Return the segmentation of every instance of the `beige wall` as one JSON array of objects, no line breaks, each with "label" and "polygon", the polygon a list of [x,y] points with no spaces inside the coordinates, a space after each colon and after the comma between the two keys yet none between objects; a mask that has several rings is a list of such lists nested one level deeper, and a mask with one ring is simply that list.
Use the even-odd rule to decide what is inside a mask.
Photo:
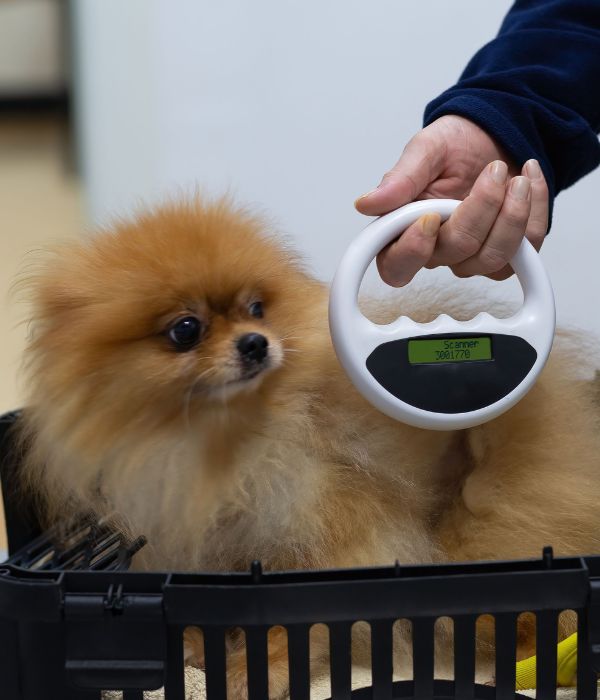
[{"label": "beige wall", "polygon": [[[41,122],[32,118],[15,122],[0,121],[0,318],[2,322],[0,349],[0,413],[22,406],[23,392],[18,380],[19,367],[25,341],[26,327],[22,322],[27,310],[20,307],[10,298],[9,289],[16,276],[36,250],[53,240],[78,235],[83,226],[79,187],[78,183],[65,167],[63,149],[62,126],[52,121]],[[3,517],[0,511],[0,550],[5,548]]]},{"label": "beige wall", "polygon": [[0,94],[7,93],[13,94],[23,92],[54,92],[61,89],[64,83],[63,66],[60,42],[60,0],[3,0],[0,4]]}]

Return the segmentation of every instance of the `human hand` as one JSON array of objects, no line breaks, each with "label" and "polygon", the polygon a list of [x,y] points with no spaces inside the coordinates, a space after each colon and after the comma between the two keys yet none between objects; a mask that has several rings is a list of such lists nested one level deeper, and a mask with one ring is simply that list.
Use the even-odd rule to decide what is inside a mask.
[{"label": "human hand", "polygon": [[382,215],[416,199],[449,198],[464,200],[442,226],[438,214],[424,215],[378,255],[377,264],[382,279],[393,287],[408,284],[421,267],[449,266],[457,276],[464,277],[480,274],[503,280],[514,272],[508,264],[525,235],[538,251],[544,240],[548,225],[549,197],[545,178],[536,160],[527,161],[520,172],[491,137],[474,123],[460,116],[448,115],[440,118],[416,134],[407,145],[395,166],[386,174],[377,188],[356,200],[355,205],[358,211],[367,215]]}]

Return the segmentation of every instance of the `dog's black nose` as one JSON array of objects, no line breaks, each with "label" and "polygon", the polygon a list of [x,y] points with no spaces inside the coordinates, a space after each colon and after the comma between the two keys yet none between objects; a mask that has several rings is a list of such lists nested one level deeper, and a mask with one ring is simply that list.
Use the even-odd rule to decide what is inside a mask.
[{"label": "dog's black nose", "polygon": [[266,357],[268,353],[268,341],[266,337],[257,333],[249,333],[240,337],[237,342],[237,347],[242,359],[247,361],[262,362]]}]

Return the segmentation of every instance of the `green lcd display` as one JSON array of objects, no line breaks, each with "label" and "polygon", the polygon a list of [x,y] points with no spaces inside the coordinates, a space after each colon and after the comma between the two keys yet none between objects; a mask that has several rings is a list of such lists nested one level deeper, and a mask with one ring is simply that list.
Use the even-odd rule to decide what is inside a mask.
[{"label": "green lcd display", "polygon": [[445,338],[414,340],[408,340],[408,358],[410,364],[440,363],[478,361],[492,360],[491,337],[475,337],[471,338]]}]

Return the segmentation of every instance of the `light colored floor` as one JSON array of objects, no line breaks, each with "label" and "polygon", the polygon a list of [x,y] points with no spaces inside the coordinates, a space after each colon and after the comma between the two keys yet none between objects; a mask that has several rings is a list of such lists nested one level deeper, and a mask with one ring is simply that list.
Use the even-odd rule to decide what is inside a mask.
[{"label": "light colored floor", "polygon": [[[11,121],[0,120],[0,317],[2,324],[0,348],[0,413],[19,407],[22,402],[22,389],[19,384],[18,371],[24,345],[26,328],[22,322],[26,315],[26,309],[10,298],[9,290],[17,275],[33,252],[53,240],[79,235],[83,228],[83,211],[79,184],[66,166],[64,150],[64,132],[60,123],[52,119],[42,120],[30,118]],[[6,547],[0,498],[0,551]]]}]

